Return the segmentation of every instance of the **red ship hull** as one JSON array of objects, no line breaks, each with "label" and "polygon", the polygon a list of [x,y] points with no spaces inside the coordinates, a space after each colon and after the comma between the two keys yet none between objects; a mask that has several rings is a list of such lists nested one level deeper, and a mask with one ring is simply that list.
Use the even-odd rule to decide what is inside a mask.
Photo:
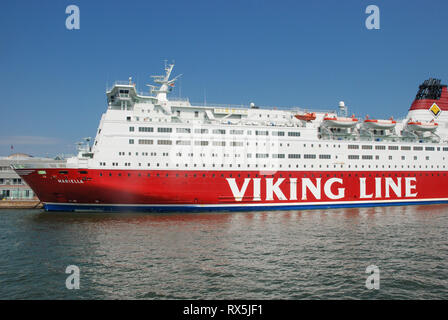
[{"label": "red ship hull", "polygon": [[448,180],[445,171],[393,171],[389,172],[377,171],[281,171],[271,172],[249,171],[210,171],[134,170],[80,169],[45,169],[15,169],[18,173],[35,192],[48,211],[113,211],[134,210],[167,211],[176,210],[253,210],[276,209],[302,209],[340,207],[352,207],[432,203],[441,203],[448,202]]}]

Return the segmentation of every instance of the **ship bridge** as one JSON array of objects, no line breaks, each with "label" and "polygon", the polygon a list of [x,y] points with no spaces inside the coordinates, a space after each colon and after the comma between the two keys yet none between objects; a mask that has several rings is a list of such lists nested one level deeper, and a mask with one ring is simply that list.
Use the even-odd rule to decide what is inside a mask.
[{"label": "ship bridge", "polygon": [[111,89],[106,91],[108,107],[109,109],[118,110],[133,110],[135,104],[144,102],[155,103],[158,99],[155,97],[149,96],[142,93],[138,93],[136,89],[136,83],[132,82],[132,78],[130,77],[128,82],[124,81],[119,81],[115,82]]}]

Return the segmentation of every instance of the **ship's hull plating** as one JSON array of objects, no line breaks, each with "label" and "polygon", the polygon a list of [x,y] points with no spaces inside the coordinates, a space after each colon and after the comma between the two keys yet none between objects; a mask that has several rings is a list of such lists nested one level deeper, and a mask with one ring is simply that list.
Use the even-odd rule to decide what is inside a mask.
[{"label": "ship's hull plating", "polygon": [[275,172],[249,171],[199,171],[163,170],[120,170],[98,169],[16,169],[18,173],[36,193],[47,211],[100,211],[113,212],[136,211],[197,211],[224,210],[229,211],[252,210],[280,210],[402,205],[448,203],[448,180],[445,171],[313,171],[279,171]]}]

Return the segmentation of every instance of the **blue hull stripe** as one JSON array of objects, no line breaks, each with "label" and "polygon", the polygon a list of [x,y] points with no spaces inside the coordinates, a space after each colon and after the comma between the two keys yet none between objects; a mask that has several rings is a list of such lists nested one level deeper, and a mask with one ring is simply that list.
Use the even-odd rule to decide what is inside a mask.
[{"label": "blue hull stripe", "polygon": [[334,208],[349,208],[372,207],[397,206],[410,205],[417,205],[440,204],[448,203],[448,200],[431,200],[427,201],[424,200],[420,201],[386,202],[345,203],[339,203],[327,204],[295,205],[261,206],[212,206],[192,206],[184,205],[173,206],[127,205],[89,205],[67,204],[44,204],[45,211],[68,211],[101,212],[187,212],[222,211],[238,211],[293,210],[327,209]]}]

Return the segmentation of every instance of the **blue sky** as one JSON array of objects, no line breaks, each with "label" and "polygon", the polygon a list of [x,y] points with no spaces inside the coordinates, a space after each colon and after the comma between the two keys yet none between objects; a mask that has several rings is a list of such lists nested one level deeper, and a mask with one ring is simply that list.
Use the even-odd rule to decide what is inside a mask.
[{"label": "blue sky", "polygon": [[[447,1],[322,1],[258,1],[254,0],[162,1],[91,1],[32,0],[26,1],[5,1],[0,12],[0,85],[2,95],[0,125],[0,155],[9,155],[11,143],[15,151],[37,155],[75,153],[75,143],[82,137],[94,136],[101,116],[106,107],[105,88],[115,80],[126,80],[132,75],[141,91],[150,80],[149,75],[161,73],[164,59],[176,61],[175,74],[184,74],[174,93],[181,87],[182,96],[189,97],[191,102],[203,102],[205,91],[207,102],[238,104],[254,103],[269,106],[300,106],[311,109],[332,109],[343,99],[354,114],[380,117],[405,116],[420,83],[431,76],[441,78],[444,84],[448,82]],[[380,30],[368,30],[365,26],[366,8],[370,3],[380,7]],[[65,7],[75,3],[80,9],[80,30],[67,30]]]}]

